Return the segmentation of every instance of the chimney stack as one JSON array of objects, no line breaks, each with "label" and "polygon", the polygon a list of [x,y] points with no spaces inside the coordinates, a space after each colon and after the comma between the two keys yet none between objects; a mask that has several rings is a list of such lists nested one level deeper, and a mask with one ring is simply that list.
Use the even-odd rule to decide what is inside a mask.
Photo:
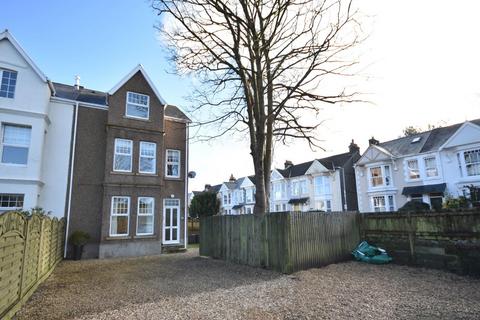
[{"label": "chimney stack", "polygon": [[360,148],[359,147],[354,141],[354,139],[352,139],[350,144],[349,147],[349,153],[353,154],[358,152],[358,153],[360,152]]},{"label": "chimney stack", "polygon": [[79,75],[75,75],[75,86],[76,90],[79,90],[80,88],[80,77]]},{"label": "chimney stack", "polygon": [[293,166],[293,162],[289,160],[286,160],[284,164],[284,169],[288,169],[289,167]]},{"label": "chimney stack", "polygon": [[377,140],[372,136],[371,140],[370,138],[369,141],[369,145],[379,145],[380,142]]},{"label": "chimney stack", "polygon": [[211,185],[209,184],[205,184],[204,191],[209,191],[211,189]]},{"label": "chimney stack", "polygon": [[234,176],[233,175],[232,173],[229,179],[229,182],[235,182],[236,180]]}]

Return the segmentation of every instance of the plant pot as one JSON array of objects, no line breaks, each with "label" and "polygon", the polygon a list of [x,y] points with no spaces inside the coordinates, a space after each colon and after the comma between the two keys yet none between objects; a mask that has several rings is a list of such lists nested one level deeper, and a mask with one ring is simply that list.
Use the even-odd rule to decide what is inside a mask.
[{"label": "plant pot", "polygon": [[73,260],[77,261],[81,259],[83,251],[83,245],[73,245]]}]

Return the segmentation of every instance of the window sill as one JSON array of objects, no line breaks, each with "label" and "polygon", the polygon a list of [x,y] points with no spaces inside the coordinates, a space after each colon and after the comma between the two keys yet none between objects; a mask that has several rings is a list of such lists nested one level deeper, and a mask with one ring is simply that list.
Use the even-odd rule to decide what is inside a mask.
[{"label": "window sill", "polygon": [[148,118],[147,119],[136,117],[128,116],[124,115],[123,117],[124,119],[135,120],[145,122],[151,122],[149,123],[154,122]]},{"label": "window sill", "polygon": [[150,235],[137,235],[132,238],[136,239],[155,239],[156,237],[156,235],[154,234]]},{"label": "window sill", "polygon": [[1,162],[0,164],[6,166],[17,167],[24,168],[28,167],[28,164],[21,164],[9,163],[5,163]]},{"label": "window sill", "polygon": [[132,176],[136,174],[132,172],[115,171],[111,171],[110,174],[119,175],[132,175]]},{"label": "window sill", "polygon": [[140,173],[135,173],[135,175],[140,176],[147,176],[154,177],[158,177],[159,175],[155,173],[144,173],[138,172]]},{"label": "window sill", "polygon": [[180,177],[173,177],[165,176],[165,180],[169,180],[180,181],[184,180]]},{"label": "window sill", "polygon": [[113,240],[129,240],[132,238],[129,236],[109,236],[104,239],[110,241]]}]

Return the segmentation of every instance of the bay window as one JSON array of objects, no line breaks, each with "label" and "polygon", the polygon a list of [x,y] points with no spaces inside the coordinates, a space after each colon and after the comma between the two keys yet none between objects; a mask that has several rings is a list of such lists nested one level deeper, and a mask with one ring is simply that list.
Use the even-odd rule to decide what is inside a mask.
[{"label": "bay window", "polygon": [[374,196],[371,198],[372,208],[373,212],[378,212],[395,211],[394,199],[394,195],[382,195],[380,196]]},{"label": "bay window", "polygon": [[480,175],[480,149],[476,149],[476,150],[465,151],[464,154],[466,173],[467,176],[473,176]]},{"label": "bay window", "polygon": [[424,157],[425,170],[426,176],[429,177],[434,177],[438,176],[438,171],[435,157],[426,157],[425,159]]},{"label": "bay window", "polygon": [[417,159],[407,160],[407,162],[408,176],[411,180],[420,178],[420,172],[419,168],[418,161]]},{"label": "bay window", "polygon": [[373,187],[389,186],[391,183],[391,177],[390,166],[388,165],[383,165],[381,166],[371,167],[369,171],[370,173],[370,185]]},{"label": "bay window", "polygon": [[327,176],[318,176],[314,178],[315,190],[315,195],[320,195],[331,194],[330,181],[329,177]]}]

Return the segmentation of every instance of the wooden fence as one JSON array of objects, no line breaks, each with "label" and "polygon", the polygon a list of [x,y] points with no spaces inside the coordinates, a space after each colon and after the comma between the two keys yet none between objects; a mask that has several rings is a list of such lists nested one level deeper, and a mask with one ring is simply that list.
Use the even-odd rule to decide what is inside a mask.
[{"label": "wooden fence", "polygon": [[349,259],[351,251],[359,243],[359,215],[352,213],[322,213],[318,212],[296,213],[282,212],[262,216],[252,215],[219,216],[203,217],[200,224],[200,255],[208,256],[248,265],[269,268],[280,272],[287,273]]},{"label": "wooden fence", "polygon": [[18,212],[8,212],[0,216],[0,319],[10,319],[21,306],[33,293],[40,283],[46,279],[63,256],[64,234],[65,225],[64,219],[58,220],[37,215],[27,218]]}]

